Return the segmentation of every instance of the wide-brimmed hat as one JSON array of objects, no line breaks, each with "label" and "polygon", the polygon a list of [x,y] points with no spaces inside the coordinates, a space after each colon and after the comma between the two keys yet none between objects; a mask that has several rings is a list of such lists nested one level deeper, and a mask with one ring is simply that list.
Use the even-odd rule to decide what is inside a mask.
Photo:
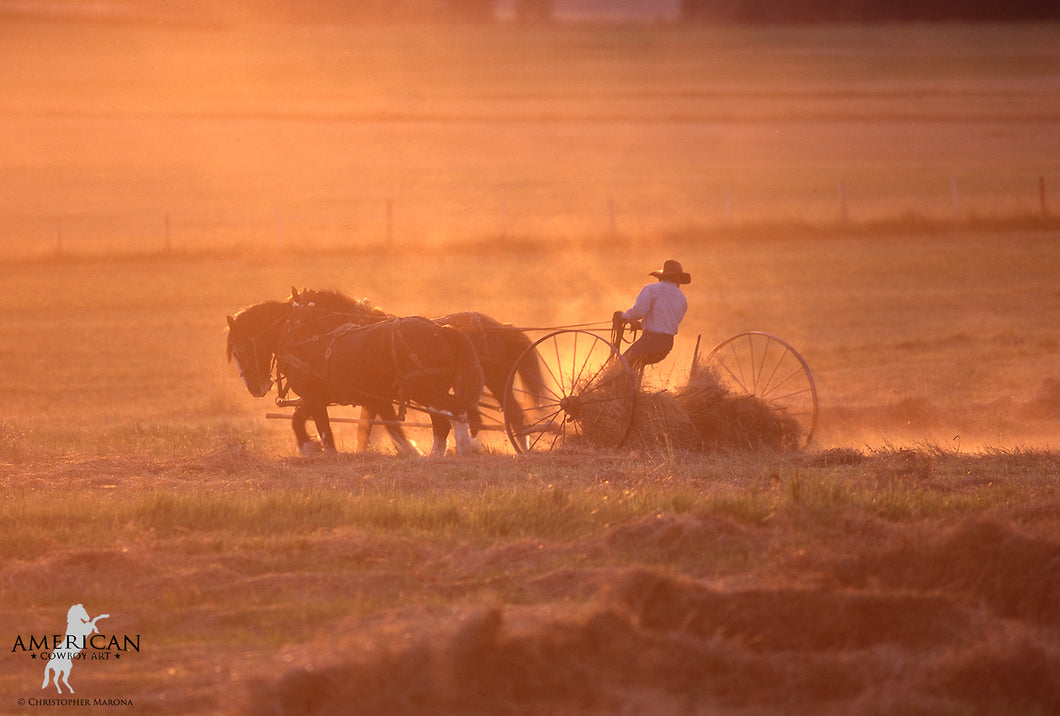
[{"label": "wide-brimmed hat", "polygon": [[659,279],[673,282],[679,284],[687,284],[691,282],[690,274],[683,272],[681,264],[675,260],[666,260],[661,270],[651,272],[650,275]]}]

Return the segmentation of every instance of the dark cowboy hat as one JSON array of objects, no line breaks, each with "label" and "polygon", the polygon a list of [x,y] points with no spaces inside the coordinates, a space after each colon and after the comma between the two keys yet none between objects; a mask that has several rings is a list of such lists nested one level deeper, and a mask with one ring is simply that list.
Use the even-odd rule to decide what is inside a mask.
[{"label": "dark cowboy hat", "polygon": [[689,274],[683,271],[680,263],[674,260],[666,260],[661,270],[651,272],[650,275],[659,279],[673,282],[679,284],[686,284],[690,283],[691,279]]}]

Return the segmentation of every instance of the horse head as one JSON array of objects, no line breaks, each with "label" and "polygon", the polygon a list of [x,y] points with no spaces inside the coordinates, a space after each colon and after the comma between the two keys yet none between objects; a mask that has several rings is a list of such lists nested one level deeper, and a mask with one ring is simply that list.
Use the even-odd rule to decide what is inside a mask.
[{"label": "horse head", "polygon": [[273,385],[271,370],[273,358],[282,336],[290,308],[289,303],[273,301],[250,306],[227,318],[228,330],[226,355],[229,361],[234,360],[247,390],[255,397],[264,397]]}]

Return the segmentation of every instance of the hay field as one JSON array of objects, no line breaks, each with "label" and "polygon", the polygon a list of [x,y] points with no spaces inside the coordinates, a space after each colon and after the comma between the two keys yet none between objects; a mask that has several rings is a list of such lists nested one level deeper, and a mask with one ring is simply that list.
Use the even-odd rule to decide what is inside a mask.
[{"label": "hay field", "polygon": [[7,188],[0,198],[0,234],[3,251],[34,254],[52,252],[61,234],[66,251],[157,250],[169,239],[174,248],[377,245],[388,238],[387,206],[390,201],[390,240],[414,246],[485,237],[533,238],[602,235],[614,224],[621,233],[641,236],[675,228],[783,221],[835,222],[846,212],[851,221],[925,217],[944,219],[1038,214],[1040,176],[1054,195],[1059,189],[1060,56],[1055,25],[723,30],[672,27],[416,28],[59,24],[24,22],[0,25],[0,52],[8,71],[0,80],[0,174]]},{"label": "hay field", "polygon": [[[0,294],[0,628],[0,713],[35,712],[45,663],[11,647],[17,637],[60,631],[69,605],[82,602],[106,634],[140,634],[142,650],[105,661],[76,661],[70,679],[80,699],[128,699],[127,713],[1037,713],[1057,710],[1060,417],[1058,230],[1035,215],[1034,177],[1056,174],[1056,44],[1047,28],[949,28],[945,42],[921,27],[902,34],[698,34],[666,28],[549,29],[537,35],[482,35],[486,30],[223,29],[3,24],[2,110],[0,232],[5,288]],[[682,381],[698,334],[708,346],[742,329],[771,330],[796,345],[814,370],[822,402],[818,437],[802,454],[637,452],[519,458],[502,449],[486,456],[430,461],[350,452],[353,432],[339,427],[340,457],[298,459],[287,425],[262,419],[271,403],[249,397],[223,354],[225,315],[251,302],[285,296],[292,285],[344,289],[399,313],[441,314],[470,307],[527,327],[605,320],[671,255],[691,270],[690,309],[672,359],[653,372],[659,383]],[[837,181],[847,182],[852,222],[835,223]],[[952,218],[950,179],[960,176],[962,216]],[[385,241],[386,200],[394,200],[393,241]],[[666,106],[666,120],[642,101],[647,94]],[[616,237],[610,234],[607,199],[616,204]],[[725,47],[690,61],[687,48]]]}]

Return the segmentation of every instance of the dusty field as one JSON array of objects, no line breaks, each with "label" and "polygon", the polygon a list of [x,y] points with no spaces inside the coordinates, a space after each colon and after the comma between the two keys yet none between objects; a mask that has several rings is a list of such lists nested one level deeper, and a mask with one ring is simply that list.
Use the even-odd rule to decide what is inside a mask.
[{"label": "dusty field", "polygon": [[[4,410],[0,481],[5,510],[0,543],[0,631],[6,638],[58,628],[70,603],[110,615],[104,633],[141,635],[143,649],[116,662],[77,662],[71,678],[79,697],[131,699],[137,712],[439,712],[722,713],[1048,712],[1056,709],[1058,655],[1055,568],[1059,556],[1057,445],[1055,236],[1017,233],[762,240],[709,244],[681,238],[649,249],[601,244],[589,250],[509,253],[476,249],[472,276],[467,252],[177,257],[107,261],[53,261],[11,265],[3,304]],[[605,317],[639,285],[645,262],[661,251],[695,268],[688,330],[720,337],[743,328],[771,328],[796,343],[814,368],[821,395],[821,431],[811,450],[795,455],[602,454],[579,458],[516,458],[500,444],[495,455],[427,462],[376,452],[319,460],[297,459],[287,425],[262,419],[271,403],[249,397],[223,356],[225,314],[254,299],[285,295],[290,284],[343,287],[403,313],[476,307],[517,323],[550,324]],[[42,663],[17,650],[5,655],[0,711],[23,712],[16,699],[40,697]],[[519,274],[543,277],[520,293],[507,290],[517,263]],[[681,381],[682,356],[655,376]],[[340,446],[350,451],[353,431],[339,429]],[[681,337],[678,353],[691,351],[691,335]]]},{"label": "dusty field", "polygon": [[[1057,173],[1057,43],[1051,27],[802,33],[550,28],[537,34],[468,30],[36,25],[0,25],[0,132],[0,271],[0,639],[0,713],[41,712],[43,661],[17,645],[62,629],[68,607],[81,602],[105,635],[138,636],[140,650],[88,649],[70,672],[77,698],[131,701],[106,710],[141,713],[1053,713],[1060,709],[1060,517],[1060,248],[1055,220],[1038,217],[1036,178]],[[529,328],[606,321],[668,256],[692,272],[688,313],[672,359],[653,370],[652,381],[678,386],[685,378],[697,334],[709,346],[740,330],[767,330],[790,340],[812,365],[820,396],[820,426],[811,449],[797,454],[614,453],[517,458],[501,442],[486,456],[429,461],[395,458],[381,440],[367,454],[351,455],[352,431],[339,429],[339,457],[298,459],[287,424],[263,419],[272,402],[250,398],[223,356],[225,316],[252,302],[286,296],[292,285],[342,289],[403,315],[474,309]],[[852,221],[837,222],[842,184]]]}]

